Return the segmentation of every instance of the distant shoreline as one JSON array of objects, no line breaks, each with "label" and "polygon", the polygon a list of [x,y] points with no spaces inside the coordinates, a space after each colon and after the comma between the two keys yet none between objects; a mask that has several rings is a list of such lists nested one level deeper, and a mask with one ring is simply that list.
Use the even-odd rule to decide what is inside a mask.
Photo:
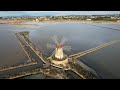
[{"label": "distant shoreline", "polygon": [[88,23],[98,23],[111,24],[120,24],[120,22],[110,21],[94,21],[90,20],[92,21],[80,20],[47,20],[35,22],[36,21],[29,21],[25,20],[27,21],[23,20],[25,21],[21,21],[7,20],[0,20],[0,24],[20,24],[30,22],[40,23],[41,22],[75,22]]}]

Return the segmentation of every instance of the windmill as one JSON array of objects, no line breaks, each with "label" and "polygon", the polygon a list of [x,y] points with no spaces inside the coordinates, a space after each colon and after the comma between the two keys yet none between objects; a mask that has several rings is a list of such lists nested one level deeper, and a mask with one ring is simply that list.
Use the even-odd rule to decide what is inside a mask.
[{"label": "windmill", "polygon": [[62,42],[59,42],[57,36],[55,34],[52,38],[52,40],[53,40],[55,44],[47,44],[47,48],[50,48],[55,49],[52,53],[52,55],[54,55],[56,59],[62,60],[64,58],[65,54],[64,55],[63,50],[68,51],[72,50],[71,49],[71,46],[64,46],[64,45],[67,40],[64,36],[61,41]]}]

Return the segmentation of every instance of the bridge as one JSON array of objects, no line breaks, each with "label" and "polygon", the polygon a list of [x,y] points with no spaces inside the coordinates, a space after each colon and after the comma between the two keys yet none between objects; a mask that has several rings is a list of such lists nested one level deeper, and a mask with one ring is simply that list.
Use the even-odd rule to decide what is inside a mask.
[{"label": "bridge", "polygon": [[112,45],[116,43],[119,43],[120,41],[120,40],[113,40],[113,41],[103,44],[94,48],[88,49],[90,50],[86,50],[82,52],[80,52],[75,54],[69,55],[69,58],[76,59],[81,57],[85,55],[98,50],[106,47]]}]

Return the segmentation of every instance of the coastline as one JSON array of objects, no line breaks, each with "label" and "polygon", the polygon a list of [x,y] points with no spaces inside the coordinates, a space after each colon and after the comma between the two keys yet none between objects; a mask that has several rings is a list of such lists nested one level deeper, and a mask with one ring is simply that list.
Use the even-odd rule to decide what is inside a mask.
[{"label": "coastline", "polygon": [[0,24],[20,24],[30,22],[40,23],[41,22],[74,22],[87,23],[96,23],[109,24],[120,24],[120,22],[110,21],[94,21],[90,20],[92,21],[82,20],[51,20],[37,21],[38,22],[32,21],[27,20],[21,21],[7,20],[0,20]]}]

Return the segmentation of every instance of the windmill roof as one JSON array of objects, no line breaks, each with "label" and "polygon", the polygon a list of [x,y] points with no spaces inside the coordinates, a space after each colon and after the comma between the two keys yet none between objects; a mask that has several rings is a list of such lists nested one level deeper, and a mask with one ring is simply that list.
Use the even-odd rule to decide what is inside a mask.
[{"label": "windmill roof", "polygon": [[61,48],[62,46],[59,42],[57,45],[57,48]]}]

